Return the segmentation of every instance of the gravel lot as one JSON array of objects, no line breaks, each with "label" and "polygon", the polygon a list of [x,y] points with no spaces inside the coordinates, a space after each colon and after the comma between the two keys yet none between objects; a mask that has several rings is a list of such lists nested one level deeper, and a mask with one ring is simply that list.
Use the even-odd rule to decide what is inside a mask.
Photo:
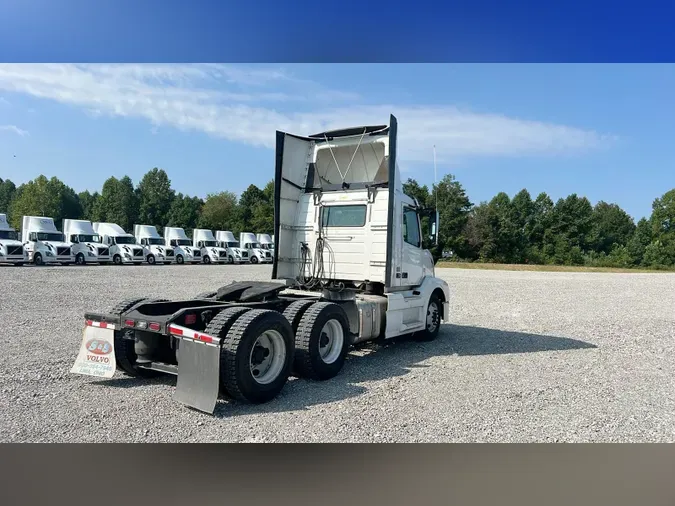
[{"label": "gravel lot", "polygon": [[119,375],[108,381],[69,374],[80,344],[84,310],[107,309],[117,301],[131,296],[183,297],[239,279],[269,279],[270,266],[173,266],[129,267],[0,267],[0,440],[4,442],[470,442],[675,442],[675,274],[600,274],[516,272],[440,269],[438,273],[450,283],[452,317],[435,342],[422,344],[404,340],[381,347],[372,346],[352,352],[341,375],[323,384],[291,379],[279,398],[263,406],[246,406],[220,401],[214,417],[185,408],[172,400],[175,377],[142,382]]}]

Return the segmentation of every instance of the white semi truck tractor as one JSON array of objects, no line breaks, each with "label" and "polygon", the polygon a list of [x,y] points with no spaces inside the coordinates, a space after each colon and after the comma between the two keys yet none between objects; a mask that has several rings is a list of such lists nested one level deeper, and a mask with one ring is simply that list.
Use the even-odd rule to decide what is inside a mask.
[{"label": "white semi truck tractor", "polygon": [[177,264],[183,264],[185,263],[194,264],[202,262],[201,254],[201,250],[192,246],[192,242],[188,237],[183,228],[177,227],[164,227],[164,235],[165,245],[174,248],[175,260]]},{"label": "white semi truck tractor", "polygon": [[49,217],[31,216],[24,216],[22,222],[22,240],[29,257],[29,261],[36,265],[53,264],[59,263],[63,265],[71,265],[75,260],[71,246],[66,240],[63,233],[57,230],[53,218]]},{"label": "white semi truck tractor", "polygon": [[255,234],[247,232],[242,232],[240,235],[240,244],[243,249],[249,253],[250,263],[256,264],[259,263],[273,263],[272,252],[264,250],[259,242]]},{"label": "white semi truck tractor", "polygon": [[389,125],[355,127],[306,136],[277,132],[274,204],[275,250],[270,281],[240,281],[219,287],[215,282],[211,293],[175,300],[138,298],[121,301],[107,310],[83,314],[84,337],[71,372],[110,379],[117,367],[130,376],[145,378],[163,374],[177,375],[175,401],[211,414],[220,395],[251,403],[265,403],[277,397],[291,375],[321,382],[339,375],[351,345],[371,340],[388,340],[401,335],[428,342],[438,336],[442,321],[449,321],[449,284],[436,276],[431,253],[422,248],[420,216],[429,216],[434,236],[438,228],[437,212],[424,208],[403,192],[397,163],[397,121],[392,115]]},{"label": "white semi truck tractor", "polygon": [[274,242],[272,238],[269,234],[259,233],[257,236],[258,243],[260,244],[262,249],[270,252],[270,255],[273,256],[274,252]]},{"label": "white semi truck tractor", "polygon": [[201,252],[202,261],[206,264],[214,263],[217,264],[226,263],[228,259],[227,251],[219,245],[211,230],[203,229],[193,229],[193,248],[198,248]]},{"label": "white semi truck tractor", "polygon": [[9,263],[20,267],[29,261],[28,255],[24,247],[24,244],[19,240],[19,236],[15,229],[9,225],[6,214],[0,214],[0,263]]},{"label": "white semi truck tractor", "polygon": [[66,240],[70,245],[77,265],[94,264],[92,263],[106,264],[110,263],[112,259],[110,255],[109,246],[103,243],[101,238],[95,231],[91,222],[87,220],[63,219],[63,232]]},{"label": "white semi truck tractor", "polygon": [[109,247],[109,253],[112,258],[114,264],[118,265],[127,264],[133,264],[138,265],[142,264],[145,260],[144,248],[137,241],[133,234],[128,233],[120,226],[114,223],[104,222],[94,222],[93,227],[97,234],[102,237],[102,242]]},{"label": "white semi truck tractor", "polygon": [[148,264],[153,265],[157,263],[162,265],[167,264],[171,264],[175,258],[173,247],[165,245],[165,241],[158,232],[155,226],[149,225],[144,225],[134,224],[134,235],[137,241],[144,249],[145,260]]},{"label": "white semi truck tractor", "polygon": [[244,263],[250,263],[249,254],[247,250],[241,248],[239,243],[234,235],[231,231],[222,231],[218,230],[216,233],[216,239],[220,247],[224,248],[227,251],[228,263],[233,263],[237,264]]}]

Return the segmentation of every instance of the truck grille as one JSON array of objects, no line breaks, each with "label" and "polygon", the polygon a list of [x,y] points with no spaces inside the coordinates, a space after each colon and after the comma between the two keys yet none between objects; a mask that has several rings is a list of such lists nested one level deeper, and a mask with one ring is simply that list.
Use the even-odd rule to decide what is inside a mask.
[{"label": "truck grille", "polygon": [[105,256],[109,255],[109,249],[107,248],[99,248],[98,250],[98,254],[101,256]]},{"label": "truck grille", "polygon": [[174,251],[170,249],[167,249],[166,252],[166,256],[169,257],[173,257],[174,255]]},{"label": "truck grille", "polygon": [[57,256],[69,256],[71,251],[70,247],[57,247]]},{"label": "truck grille", "polygon": [[242,257],[247,258],[249,257],[247,256],[249,256],[247,251],[245,251],[241,253],[242,255]]},{"label": "truck grille", "polygon": [[193,253],[194,253],[194,257],[199,257],[201,256],[201,252],[198,250],[194,250]]},{"label": "truck grille", "polygon": [[267,258],[271,258],[271,256],[270,252],[265,252],[265,257]]},{"label": "truck grille", "polygon": [[227,256],[227,252],[225,251],[219,251],[219,257],[225,257]]},{"label": "truck grille", "polygon": [[133,251],[133,256],[142,256],[143,252],[142,253],[142,249],[134,248]]},{"label": "truck grille", "polygon": [[7,254],[10,255],[23,255],[24,251],[22,246],[7,246]]}]

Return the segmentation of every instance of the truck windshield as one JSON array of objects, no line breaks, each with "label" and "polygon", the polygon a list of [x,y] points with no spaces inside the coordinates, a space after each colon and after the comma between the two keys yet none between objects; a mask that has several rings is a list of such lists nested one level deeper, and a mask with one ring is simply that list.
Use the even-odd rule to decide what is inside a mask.
[{"label": "truck windshield", "polygon": [[13,240],[18,240],[18,235],[16,231],[12,231],[0,230],[0,239]]},{"label": "truck windshield", "polygon": [[202,242],[204,247],[217,247],[218,245],[217,241],[204,241]]},{"label": "truck windshield", "polygon": [[256,248],[260,249],[261,247],[260,243],[252,243],[248,246],[251,248]]},{"label": "truck windshield", "polygon": [[261,245],[262,249],[271,250],[273,246],[273,245],[269,243],[265,243]]},{"label": "truck windshield", "polygon": [[64,237],[62,233],[54,232],[37,232],[37,240],[40,241],[63,241]]},{"label": "truck windshield", "polygon": [[172,246],[173,245],[182,246],[189,246],[193,243],[188,239],[175,239],[171,241]]},{"label": "truck windshield", "polygon": [[239,247],[239,243],[236,241],[232,241],[224,243],[226,248],[227,247],[234,248]]},{"label": "truck windshield", "polygon": [[0,239],[8,239],[11,241],[18,241],[18,239],[19,235],[15,232],[12,230],[0,230]]},{"label": "truck windshield", "polygon": [[80,233],[77,237],[80,242],[89,242],[100,243],[101,239],[99,235],[81,234]]},{"label": "truck windshield", "polygon": [[147,243],[150,245],[163,245],[164,243],[164,241],[160,238],[147,238]]},{"label": "truck windshield", "polygon": [[131,236],[117,236],[119,237],[115,237],[115,243],[118,244],[135,244],[136,242],[135,238]]}]

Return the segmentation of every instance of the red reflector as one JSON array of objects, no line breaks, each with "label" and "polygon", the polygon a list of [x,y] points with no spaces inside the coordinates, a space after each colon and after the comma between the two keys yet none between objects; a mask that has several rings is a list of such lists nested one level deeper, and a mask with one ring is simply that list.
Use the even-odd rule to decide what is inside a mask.
[{"label": "red reflector", "polygon": [[192,324],[196,323],[196,318],[197,320],[196,314],[187,314],[185,317],[185,324]]},{"label": "red reflector", "polygon": [[195,334],[195,337],[201,341],[205,342],[206,343],[212,343],[212,339],[210,336],[198,334]]},{"label": "red reflector", "polygon": [[92,320],[86,320],[86,325],[88,326],[92,326],[93,323]]},{"label": "red reflector", "polygon": [[182,330],[173,326],[171,326],[170,325],[169,330],[172,334],[179,335],[183,335],[183,334]]},{"label": "red reflector", "polygon": [[125,320],[124,322],[125,326],[128,326],[133,327],[135,323],[134,320]]},{"label": "red reflector", "polygon": [[160,324],[158,323],[150,323],[148,326],[149,329],[155,331],[159,331],[160,329]]}]

